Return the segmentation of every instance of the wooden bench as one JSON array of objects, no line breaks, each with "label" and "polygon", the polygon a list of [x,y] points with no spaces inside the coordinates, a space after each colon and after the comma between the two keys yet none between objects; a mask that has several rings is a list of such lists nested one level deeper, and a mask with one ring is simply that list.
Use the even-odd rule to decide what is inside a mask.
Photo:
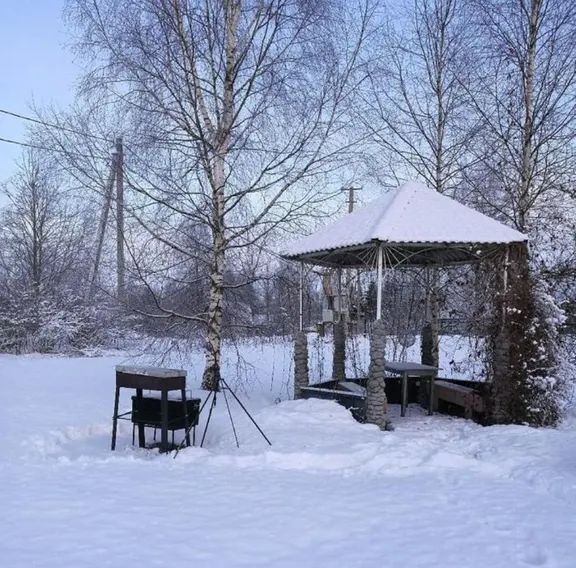
[{"label": "wooden bench", "polygon": [[475,389],[450,382],[438,379],[435,383],[435,408],[442,412],[442,405],[450,405],[458,407],[462,409],[462,413],[465,418],[471,419],[484,414],[485,410],[484,400],[481,394]]}]

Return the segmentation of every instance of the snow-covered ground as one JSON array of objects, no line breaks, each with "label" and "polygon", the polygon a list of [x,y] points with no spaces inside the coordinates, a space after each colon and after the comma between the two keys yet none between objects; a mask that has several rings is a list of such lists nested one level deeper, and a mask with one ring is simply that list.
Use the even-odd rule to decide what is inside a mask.
[{"label": "snow-covered ground", "polygon": [[[184,449],[177,458],[131,447],[131,425],[121,422],[118,452],[109,450],[115,364],[129,362],[121,353],[92,359],[31,356],[0,356],[0,489],[0,566],[8,568],[197,567],[373,567],[506,568],[540,566],[555,568],[576,566],[576,424],[569,419],[558,431],[514,426],[483,428],[465,420],[426,416],[411,406],[407,418],[394,417],[395,432],[381,432],[373,426],[355,423],[346,410],[327,400],[286,401],[290,352],[276,344],[245,350],[252,377],[238,390],[273,443],[271,449],[237,408],[233,408],[242,447],[236,449],[224,405],[220,402],[204,448]],[[199,358],[190,361],[191,387],[198,386]],[[126,390],[123,406],[130,401]]]}]

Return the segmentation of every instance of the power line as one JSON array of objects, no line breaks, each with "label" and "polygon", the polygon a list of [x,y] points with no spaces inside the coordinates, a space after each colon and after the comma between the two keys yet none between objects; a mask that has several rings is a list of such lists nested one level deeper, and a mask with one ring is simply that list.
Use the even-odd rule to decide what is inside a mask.
[{"label": "power line", "polygon": [[0,114],[4,114],[12,117],[27,121],[45,126],[49,128],[57,129],[66,132],[77,134],[77,135],[89,137],[97,140],[106,142],[110,143],[112,139],[109,139],[96,135],[86,132],[81,131],[68,127],[51,123],[45,121],[20,114],[0,108]]},{"label": "power line", "polygon": [[68,152],[64,150],[60,150],[55,148],[51,148],[37,144],[29,143],[24,142],[6,138],[0,136],[0,142],[16,145],[29,148],[43,150],[49,152],[53,152],[63,154],[72,157],[80,157],[88,159],[109,159],[108,157],[104,158],[104,157],[73,152]]},{"label": "power line", "polygon": [[[58,130],[66,132],[72,133],[112,144],[113,138],[108,139],[100,136],[44,121],[20,114],[0,108],[0,114],[3,114]],[[75,152],[69,152],[62,150],[58,150],[54,148],[50,148],[36,144],[28,143],[6,138],[0,137],[0,142],[3,142],[30,148],[43,150],[51,152],[55,152],[75,157],[81,157],[89,159],[95,158],[102,159],[109,159],[96,156],[92,156]],[[124,146],[124,149],[127,150],[137,158],[137,153],[129,147]]]},{"label": "power line", "polygon": [[[0,108],[0,113],[20,119],[39,124],[47,127],[88,137],[102,141],[109,142],[109,140],[105,138],[59,125],[49,123],[45,121],[30,117]],[[18,141],[11,139],[0,137],[0,142],[7,143],[24,147],[58,153],[73,157],[80,157],[88,159],[109,159],[106,158],[61,150],[40,145]],[[290,262],[275,251],[257,243],[251,243],[252,245],[284,262]],[[351,208],[353,205],[353,192],[362,188],[350,187],[352,188],[342,188],[342,191],[346,190],[350,191]],[[124,147],[138,158],[137,154],[130,148],[125,146]]]}]

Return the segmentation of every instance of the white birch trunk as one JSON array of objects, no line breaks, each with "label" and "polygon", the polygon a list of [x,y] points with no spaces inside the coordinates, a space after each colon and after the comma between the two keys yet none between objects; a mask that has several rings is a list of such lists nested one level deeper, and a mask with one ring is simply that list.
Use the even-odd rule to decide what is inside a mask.
[{"label": "white birch trunk", "polygon": [[223,308],[222,310],[225,259],[224,236],[222,231],[214,233],[214,256],[212,270],[210,276],[210,285],[205,357],[205,369],[203,375],[202,388],[208,390],[218,390],[220,375],[221,343],[223,316]]},{"label": "white birch trunk", "polygon": [[238,19],[240,14],[240,3],[236,0],[225,1],[226,21],[226,67],[222,98],[222,115],[214,134],[214,156],[209,177],[212,187],[212,216],[213,262],[210,278],[210,285],[205,356],[205,368],[201,387],[208,390],[218,390],[219,385],[223,319],[223,309],[225,254],[227,245],[224,214],[225,209],[226,159],[229,152],[232,126],[234,114],[234,69],[236,60]]}]

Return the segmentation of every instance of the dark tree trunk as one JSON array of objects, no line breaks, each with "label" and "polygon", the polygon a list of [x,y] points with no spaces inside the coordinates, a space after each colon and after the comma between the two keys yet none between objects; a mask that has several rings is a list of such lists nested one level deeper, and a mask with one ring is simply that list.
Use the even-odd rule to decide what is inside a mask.
[{"label": "dark tree trunk", "polygon": [[556,424],[560,417],[560,412],[558,395],[561,382],[556,375],[557,371],[555,336],[556,330],[545,313],[541,299],[536,295],[536,283],[529,265],[527,245],[510,245],[506,266],[499,262],[499,275],[496,280],[495,309],[495,318],[489,345],[491,357],[491,391],[488,403],[489,422],[525,424],[536,426],[547,426]]}]

